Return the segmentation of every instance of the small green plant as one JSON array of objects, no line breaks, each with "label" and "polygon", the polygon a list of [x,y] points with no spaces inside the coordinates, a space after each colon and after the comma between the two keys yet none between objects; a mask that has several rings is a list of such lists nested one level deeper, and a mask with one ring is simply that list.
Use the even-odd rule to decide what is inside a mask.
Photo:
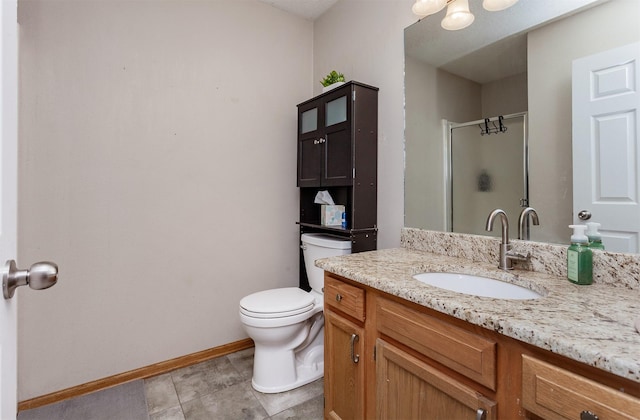
[{"label": "small green plant", "polygon": [[338,73],[334,70],[333,69],[320,83],[325,87],[326,87],[337,82],[345,82],[345,79],[343,74],[342,73]]}]

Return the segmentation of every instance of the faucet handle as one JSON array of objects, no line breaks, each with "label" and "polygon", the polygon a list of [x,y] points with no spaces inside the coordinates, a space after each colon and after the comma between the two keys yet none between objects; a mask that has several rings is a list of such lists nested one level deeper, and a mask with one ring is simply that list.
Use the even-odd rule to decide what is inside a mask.
[{"label": "faucet handle", "polygon": [[505,254],[506,258],[510,260],[521,261],[529,261],[531,257],[531,255],[528,251],[526,254],[513,251],[514,250],[510,250]]}]

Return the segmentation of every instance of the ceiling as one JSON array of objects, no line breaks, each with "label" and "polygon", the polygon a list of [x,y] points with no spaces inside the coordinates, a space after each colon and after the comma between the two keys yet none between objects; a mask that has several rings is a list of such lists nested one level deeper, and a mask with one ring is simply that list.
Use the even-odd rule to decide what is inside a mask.
[{"label": "ceiling", "polygon": [[[512,7],[500,13],[484,13],[473,3],[476,20],[472,26],[460,31],[444,31],[439,29],[439,19],[435,16],[426,18],[434,24],[425,25],[424,19],[405,31],[405,52],[409,55],[463,77],[482,83],[520,73],[526,71],[526,34],[527,30],[566,14],[571,13],[586,5],[591,6],[604,0],[522,0]],[[259,0],[264,3],[311,21],[316,20],[339,0]],[[467,40],[472,38],[473,42],[456,42],[463,31]],[[509,56],[509,66],[504,65],[505,61],[497,58]],[[506,37],[502,42],[495,42]],[[444,15],[445,11],[438,14]]]},{"label": "ceiling", "polygon": [[338,1],[336,0],[259,0],[265,3],[269,4],[276,8],[280,9],[312,21],[319,17],[333,5]]}]

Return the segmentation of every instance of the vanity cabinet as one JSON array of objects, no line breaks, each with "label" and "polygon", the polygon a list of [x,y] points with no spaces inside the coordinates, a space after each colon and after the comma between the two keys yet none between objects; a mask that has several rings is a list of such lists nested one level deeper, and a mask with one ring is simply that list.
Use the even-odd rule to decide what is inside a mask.
[{"label": "vanity cabinet", "polygon": [[[486,387],[469,385],[473,381],[460,379],[464,374],[493,387],[496,381],[495,370],[495,342],[446,324],[384,297],[374,290],[364,288],[333,274],[325,273],[325,419],[364,419],[369,418],[392,419],[496,419],[497,411],[492,390],[487,396],[483,392]],[[463,375],[436,367],[435,359]]]},{"label": "vanity cabinet", "polygon": [[[297,165],[297,185],[300,189],[299,216],[300,233],[324,233],[349,238],[352,244],[352,253],[377,249],[377,160],[378,88],[350,80],[341,86],[298,104]],[[345,206],[346,227],[321,225],[321,205],[314,202],[317,192],[327,190],[336,204]],[[309,291],[302,252],[300,256],[300,287]]]},{"label": "vanity cabinet", "polygon": [[336,419],[405,419],[571,419],[575,420],[640,419],[640,384],[452,317],[325,271],[325,418]]},{"label": "vanity cabinet", "polygon": [[364,307],[364,290],[341,282],[328,276],[325,280],[325,383],[330,383],[331,387],[325,385],[325,418],[332,419],[365,419],[365,396],[365,366],[361,361],[365,336],[364,325],[365,316]]}]

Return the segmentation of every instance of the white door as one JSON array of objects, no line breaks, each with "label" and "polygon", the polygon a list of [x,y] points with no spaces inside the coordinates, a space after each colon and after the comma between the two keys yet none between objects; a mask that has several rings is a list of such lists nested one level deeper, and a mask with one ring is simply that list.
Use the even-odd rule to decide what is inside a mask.
[{"label": "white door", "polygon": [[[0,114],[0,230],[0,265],[3,265],[5,261],[16,258],[17,214],[17,67],[17,0],[0,0],[1,53]],[[15,419],[17,409],[17,352],[16,348],[17,306],[16,296],[11,299],[4,299],[0,293],[0,419]]]},{"label": "white door", "polygon": [[636,253],[640,251],[640,122],[639,118],[640,100],[640,43],[634,43],[573,61],[572,88],[573,114],[572,118],[573,166],[573,201],[574,223],[584,223],[590,214],[590,221],[601,223],[601,229],[605,250]]},{"label": "white door", "polygon": [[17,407],[17,298],[15,290],[18,286],[28,285],[33,289],[45,289],[54,285],[57,281],[58,268],[55,263],[45,262],[33,264],[29,270],[18,270],[14,262],[17,252],[17,163],[18,79],[17,0],[0,0],[0,124],[0,276],[2,280],[0,295],[0,420],[16,419]]}]

